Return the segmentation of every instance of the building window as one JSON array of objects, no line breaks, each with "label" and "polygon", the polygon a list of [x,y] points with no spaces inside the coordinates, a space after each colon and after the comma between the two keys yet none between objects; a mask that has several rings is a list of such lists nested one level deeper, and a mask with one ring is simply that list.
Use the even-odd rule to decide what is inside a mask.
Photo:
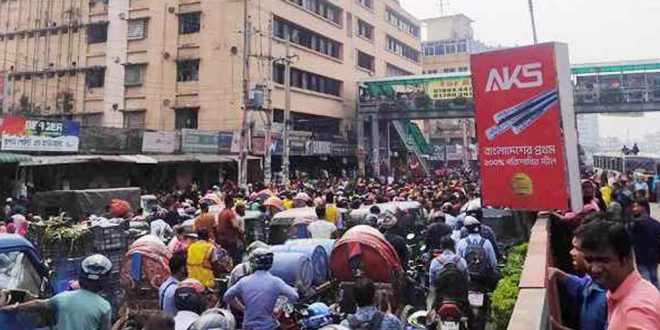
[{"label": "building window", "polygon": [[177,61],[177,82],[198,81],[199,79],[199,59],[190,59],[186,60],[181,60]]},{"label": "building window", "polygon": [[430,74],[437,74],[438,72],[438,70],[436,69],[432,69],[434,70],[429,70],[425,73]]},{"label": "building window", "polygon": [[293,43],[300,45],[304,47],[324,54],[339,59],[341,59],[342,44],[338,42],[328,38],[309,30],[289,21],[283,19],[276,16],[274,18],[274,33],[277,38],[288,39]]},{"label": "building window", "polygon": [[132,64],[125,66],[125,86],[138,86],[142,85],[144,72],[147,66],[143,64]]},{"label": "building window", "polygon": [[446,40],[442,41],[426,42],[422,44],[423,52],[425,56],[440,56],[448,54],[468,53],[468,42],[464,39],[459,40]]},{"label": "building window", "polygon": [[416,25],[406,18],[397,13],[393,10],[387,6],[386,11],[386,20],[395,26],[404,31],[416,37],[419,37],[420,28]]},{"label": "building window", "polygon": [[198,129],[198,112],[199,108],[176,108],[175,111],[175,129],[179,130],[180,129]]},{"label": "building window", "polygon": [[91,113],[87,114],[83,114],[81,122],[82,126],[86,126],[99,127],[103,125],[103,113]]},{"label": "building window", "polygon": [[88,88],[97,88],[102,87],[104,86],[105,72],[105,68],[100,68],[96,69],[92,69],[88,71],[86,71],[85,76],[85,83]]},{"label": "building window", "polygon": [[374,57],[365,53],[358,51],[357,59],[358,65],[361,68],[366,69],[370,71],[374,71],[375,63]]},{"label": "building window", "polygon": [[145,127],[145,112],[141,111],[133,111],[129,112],[123,112],[123,128],[142,129]]},{"label": "building window", "polygon": [[148,19],[137,19],[128,21],[127,38],[129,40],[136,40],[143,39],[147,38],[148,32]]},{"label": "building window", "polygon": [[456,69],[454,68],[444,68],[443,71],[443,73],[452,73],[456,72]]},{"label": "building window", "polygon": [[373,9],[373,0],[358,0],[358,3],[368,8]]},{"label": "building window", "polygon": [[387,49],[394,52],[415,62],[419,62],[419,51],[388,35],[386,37],[386,41]]},{"label": "building window", "polygon": [[188,13],[179,14],[178,18],[179,22],[179,34],[189,34],[196,33],[200,32],[201,23],[200,25],[201,17],[201,12],[192,12]]},{"label": "building window", "polygon": [[399,76],[412,75],[414,74],[410,72],[395,66],[388,63],[386,67],[386,76],[388,77]]},{"label": "building window", "polygon": [[370,40],[373,40],[373,26],[359,19],[358,20],[358,35]]},{"label": "building window", "polygon": [[466,72],[468,71],[468,67],[459,67],[458,70],[458,72]]},{"label": "building window", "polygon": [[321,16],[327,20],[332,22],[336,24],[342,25],[342,9],[334,5],[326,0],[287,0],[303,8],[308,11],[315,13]]},{"label": "building window", "polygon": [[[342,81],[341,81],[298,69],[294,68],[291,68],[291,75],[290,79],[292,87],[296,87],[301,89],[313,91],[320,93],[337,96],[341,96]],[[273,80],[279,84],[284,84],[284,65],[280,64],[275,64],[273,68]]]},{"label": "building window", "polygon": [[107,33],[108,23],[95,23],[87,26],[87,43],[90,44],[98,43],[102,43],[107,41]]}]

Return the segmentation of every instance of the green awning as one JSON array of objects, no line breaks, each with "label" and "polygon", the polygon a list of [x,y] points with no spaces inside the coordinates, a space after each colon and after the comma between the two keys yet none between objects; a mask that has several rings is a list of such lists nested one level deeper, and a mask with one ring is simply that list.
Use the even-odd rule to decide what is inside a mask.
[{"label": "green awning", "polygon": [[22,154],[11,153],[5,152],[0,152],[0,163],[19,163],[23,161],[27,161],[31,160],[31,156]]}]

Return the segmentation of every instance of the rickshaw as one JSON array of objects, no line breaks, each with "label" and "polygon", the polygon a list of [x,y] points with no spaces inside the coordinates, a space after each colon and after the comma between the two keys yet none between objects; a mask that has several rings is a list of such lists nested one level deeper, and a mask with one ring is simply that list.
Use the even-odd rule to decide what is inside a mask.
[{"label": "rickshaw", "polygon": [[[0,234],[0,307],[17,303],[27,302],[31,300],[48,298],[53,292],[49,277],[49,271],[46,264],[35,247],[27,240],[19,235],[11,234]],[[17,330],[38,328],[51,322],[50,315],[42,315],[38,313],[6,313],[0,311],[0,329]]]},{"label": "rickshaw", "polygon": [[346,232],[333,246],[330,257],[330,267],[334,283],[338,283],[337,300],[343,313],[354,313],[356,306],[353,291],[356,280],[361,277],[366,277],[374,281],[376,288],[377,305],[382,308],[389,303],[393,312],[402,307],[396,303],[402,301],[404,284],[404,274],[396,252],[392,246],[377,229],[363,225],[357,225]]}]

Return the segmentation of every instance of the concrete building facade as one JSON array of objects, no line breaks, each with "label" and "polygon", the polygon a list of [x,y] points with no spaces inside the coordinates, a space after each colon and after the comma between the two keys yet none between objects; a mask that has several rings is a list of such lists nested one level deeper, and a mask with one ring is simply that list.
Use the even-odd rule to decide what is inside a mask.
[{"label": "concrete building facade", "polygon": [[[431,74],[442,73],[447,74],[470,71],[470,55],[491,48],[474,39],[474,33],[471,25],[473,21],[468,17],[462,14],[446,16],[422,20],[425,38],[422,44],[422,63],[423,73]],[[472,143],[476,142],[474,119],[468,119],[466,124],[461,120],[428,120],[424,122],[424,132],[431,143],[444,144],[463,144],[463,134],[465,130]],[[471,98],[471,93],[461,96]]]},{"label": "concrete building facade", "polygon": [[[259,1],[211,0],[0,0],[0,71],[5,72],[5,96],[3,113],[76,119],[88,125],[169,130],[185,128],[234,131],[240,128],[243,103],[244,6],[247,6],[249,26],[250,88],[262,84],[271,87],[275,121],[281,121],[284,104],[284,66],[280,63],[271,63],[270,59],[285,57],[286,39],[290,41],[293,128],[344,135],[353,130],[358,82],[366,78],[421,73],[420,22],[404,10],[396,0],[267,0]],[[250,112],[251,121],[257,124],[265,118],[262,112]]]}]

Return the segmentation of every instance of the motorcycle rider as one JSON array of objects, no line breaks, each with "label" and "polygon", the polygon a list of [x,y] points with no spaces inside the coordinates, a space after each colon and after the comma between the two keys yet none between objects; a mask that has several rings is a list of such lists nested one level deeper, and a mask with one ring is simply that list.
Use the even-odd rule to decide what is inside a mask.
[{"label": "motorcycle rider", "polygon": [[254,260],[254,273],[241,279],[234,285],[228,289],[223,298],[223,301],[228,304],[238,297],[241,303],[239,307],[244,310],[243,329],[248,330],[273,330],[279,327],[279,322],[273,317],[272,313],[276,302],[279,296],[285,296],[289,301],[293,303],[298,299],[298,295],[296,291],[279,278],[274,276],[268,271],[271,267],[273,263],[273,254],[270,250],[263,248],[258,248],[253,252]]},{"label": "motorcycle rider", "polygon": [[[432,310],[439,301],[442,301],[442,297],[449,297],[462,302],[467,302],[467,285],[469,278],[467,264],[464,258],[457,254],[455,250],[455,242],[450,236],[446,236],[441,239],[441,252],[436,254],[429,267],[429,294],[427,298],[427,309]],[[459,276],[453,276],[459,283],[447,283],[448,272],[450,267],[454,267]],[[436,296],[442,296],[440,299]]]},{"label": "motorcycle rider", "polygon": [[[497,243],[497,238],[495,233],[493,229],[489,226],[485,224],[481,223],[483,219],[483,212],[482,208],[474,204],[469,206],[467,212],[466,210],[465,216],[471,216],[477,219],[481,224],[480,229],[480,234],[489,241],[493,247],[497,260],[502,260],[502,256]],[[469,233],[466,227],[462,227],[460,238],[465,238]]]},{"label": "motorcycle rider", "polygon": [[79,281],[80,289],[60,293],[48,299],[42,300],[36,300],[4,307],[0,310],[4,312],[34,312],[42,314],[49,312],[54,312],[58,329],[77,330],[99,329],[104,330],[111,329],[111,307],[108,301],[103,298],[98,294],[103,288],[112,268],[112,263],[106,256],[95,254],[84,259],[81,264]]},{"label": "motorcycle rider", "polygon": [[355,301],[357,305],[357,309],[355,313],[348,316],[345,320],[341,322],[341,325],[352,330],[400,330],[402,327],[398,318],[390,313],[384,313],[376,308],[375,303],[376,288],[374,282],[367,278],[360,278],[355,282],[354,291]]},{"label": "motorcycle rider", "polygon": [[174,318],[175,324],[175,330],[187,330],[200,318],[200,314],[204,311],[205,307],[204,299],[202,293],[205,290],[202,284],[195,280],[188,279],[183,282],[188,281],[188,285],[183,283],[175,290],[175,305],[178,312]]},{"label": "motorcycle rider", "polygon": [[465,223],[465,227],[468,232],[467,237],[461,239],[457,246],[458,254],[466,260],[468,268],[468,273],[470,277],[470,282],[483,286],[492,291],[497,283],[499,275],[497,265],[497,260],[493,246],[490,241],[481,235],[481,222],[472,216],[466,216]]}]

